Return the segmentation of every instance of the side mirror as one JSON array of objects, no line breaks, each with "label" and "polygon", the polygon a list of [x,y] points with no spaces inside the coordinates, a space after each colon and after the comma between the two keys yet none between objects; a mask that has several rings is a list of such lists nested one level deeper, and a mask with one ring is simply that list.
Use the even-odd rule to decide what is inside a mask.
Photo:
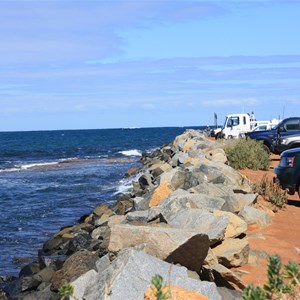
[{"label": "side mirror", "polygon": [[283,132],[284,131],[282,127],[278,127],[277,130],[277,134],[280,135],[282,131]]}]

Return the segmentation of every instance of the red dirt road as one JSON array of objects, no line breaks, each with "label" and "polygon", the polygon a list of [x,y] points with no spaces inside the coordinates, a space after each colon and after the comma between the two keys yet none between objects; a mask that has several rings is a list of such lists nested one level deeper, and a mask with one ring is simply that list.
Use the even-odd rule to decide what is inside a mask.
[{"label": "red dirt road", "polygon": [[[253,226],[248,227],[247,235],[251,250],[263,251],[270,255],[274,255],[277,254],[281,256],[283,265],[290,261],[295,261],[300,263],[300,200],[298,194],[291,196],[290,194],[288,198],[289,200],[287,206],[273,215],[271,225],[261,229]],[[268,260],[265,258],[260,258],[259,260],[253,263],[252,261],[246,265],[237,269],[242,275],[242,280],[247,284],[262,285],[266,282],[267,276],[266,272]],[[245,170],[239,171],[244,175],[249,178],[250,181],[255,182],[260,181],[265,174],[271,180],[274,176],[274,168],[278,163],[280,157],[273,154],[271,167],[269,171],[259,171]]]}]

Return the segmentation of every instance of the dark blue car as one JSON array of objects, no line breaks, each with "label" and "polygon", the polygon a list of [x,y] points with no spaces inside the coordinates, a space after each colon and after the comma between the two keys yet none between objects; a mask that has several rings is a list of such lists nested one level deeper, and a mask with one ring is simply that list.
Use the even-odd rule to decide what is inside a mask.
[{"label": "dark blue car", "polygon": [[274,170],[276,177],[274,177],[274,182],[278,182],[283,189],[287,189],[289,194],[293,195],[296,192],[298,192],[300,198],[300,148],[294,148],[296,149],[285,150],[281,155],[280,163]]},{"label": "dark blue car", "polygon": [[245,133],[246,138],[249,138],[257,140],[262,141],[264,147],[267,152],[274,151],[274,141],[275,141],[279,138],[283,138],[283,137],[300,133],[300,117],[290,117],[292,118],[287,118],[283,120],[276,126],[273,129],[264,131],[255,131]]}]

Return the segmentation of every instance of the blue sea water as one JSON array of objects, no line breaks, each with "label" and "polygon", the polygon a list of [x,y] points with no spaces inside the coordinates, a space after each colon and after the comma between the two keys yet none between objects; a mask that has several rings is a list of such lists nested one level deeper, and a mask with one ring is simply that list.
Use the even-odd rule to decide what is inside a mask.
[{"label": "blue sea water", "polygon": [[[62,227],[76,224],[82,215],[90,213],[98,204],[105,203],[109,205],[115,203],[118,194],[126,189],[125,173],[130,168],[140,166],[139,160],[142,153],[155,149],[172,140],[187,129],[183,127],[165,127],[157,128],[74,130],[41,131],[23,132],[0,132],[0,275],[17,275],[23,263],[36,259],[38,250],[47,239]],[[193,127],[199,129],[204,127]]]}]

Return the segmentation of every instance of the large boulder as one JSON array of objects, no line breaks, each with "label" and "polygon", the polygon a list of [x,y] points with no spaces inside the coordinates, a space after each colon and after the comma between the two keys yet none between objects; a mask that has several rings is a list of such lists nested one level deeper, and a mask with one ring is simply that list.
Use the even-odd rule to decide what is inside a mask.
[{"label": "large boulder", "polygon": [[205,209],[211,212],[215,211],[216,210],[221,210],[223,207],[225,203],[225,200],[222,198],[218,197],[214,197],[203,194],[189,194],[187,198],[187,200],[191,203],[192,207],[200,208],[201,209]]},{"label": "large boulder", "polygon": [[147,210],[149,207],[150,200],[149,197],[140,197],[138,196],[133,198],[133,207],[135,211],[143,210]]},{"label": "large boulder", "polygon": [[170,164],[163,162],[159,162],[161,163],[157,163],[149,167],[149,170],[154,179],[155,178],[159,176],[163,173],[168,171],[172,169],[172,166],[171,168]]},{"label": "large boulder", "polygon": [[74,298],[78,299],[95,300],[99,299],[108,300],[117,300],[121,299],[132,300],[143,300],[145,291],[151,286],[151,279],[157,274],[161,276],[166,284],[176,285],[188,290],[194,291],[207,297],[211,300],[222,300],[214,283],[196,280],[188,277],[186,268],[170,264],[148,255],[142,252],[131,249],[124,251],[104,270],[100,274],[92,270],[83,275],[71,283],[74,288]]},{"label": "large boulder", "polygon": [[240,189],[236,186],[232,185],[218,183],[206,182],[204,181],[196,186],[189,189],[190,192],[193,193],[205,194],[214,197],[219,197],[225,200],[222,210],[237,213],[245,206],[254,203],[258,195],[256,194],[247,193]]},{"label": "large boulder", "polygon": [[171,219],[168,224],[179,229],[188,229],[207,234],[210,240],[210,246],[218,242],[223,240],[224,238],[225,231],[228,225],[228,217],[224,216],[216,217],[211,213],[205,210],[199,209],[185,209],[176,213]]},{"label": "large boulder", "polygon": [[151,198],[150,199],[149,203],[149,207],[155,207],[161,203],[161,201],[162,201],[169,196],[172,192],[174,190],[169,182],[165,180],[162,180],[159,185],[154,191]]},{"label": "large boulder", "polygon": [[223,197],[224,200],[225,198],[225,204],[223,208],[224,211],[229,211],[234,213],[238,213],[246,206],[250,205],[255,202],[256,199],[258,195],[256,194],[248,193],[250,194],[240,193],[235,193],[233,194],[227,194],[229,195]]},{"label": "large boulder", "polygon": [[182,189],[177,189],[177,190],[173,192],[165,199],[161,202],[157,208],[160,211],[163,221],[167,222],[178,212],[184,209],[189,208],[196,208],[196,206],[191,204],[187,199],[188,195],[189,197],[189,192],[186,191]]},{"label": "large boulder", "polygon": [[202,233],[192,230],[153,226],[137,226],[126,224],[112,226],[110,240],[108,248],[110,252],[117,253],[123,249],[143,245],[146,253],[171,263],[178,263],[194,271],[199,271],[208,252],[210,242],[207,234]]},{"label": "large boulder", "polygon": [[246,221],[248,225],[255,224],[259,226],[260,227],[264,227],[269,224],[270,224],[272,220],[270,215],[262,211],[251,206],[246,206],[239,212],[239,216],[240,216]]},{"label": "large boulder", "polygon": [[80,250],[72,255],[67,259],[63,265],[62,269],[55,272],[52,277],[52,288],[55,290],[59,288],[63,283],[68,282],[74,280],[83,274],[92,269],[97,269],[95,264],[98,258],[98,254],[85,250]]},{"label": "large boulder", "polygon": [[214,212],[214,216],[220,217],[221,216],[225,216],[228,218],[229,222],[225,232],[225,238],[232,238],[237,237],[246,232],[248,226],[246,222],[240,217],[237,215],[233,213],[224,211],[217,210],[215,211]]},{"label": "large boulder", "polygon": [[207,159],[216,161],[220,162],[224,164],[227,162],[227,157],[224,150],[220,148],[215,148],[217,149],[211,149],[206,151],[206,157]]},{"label": "large boulder", "polygon": [[220,264],[216,264],[212,266],[204,266],[202,272],[203,277],[206,277],[208,281],[209,280],[215,282],[218,286],[222,286],[227,288],[232,289],[239,291],[241,291],[245,289],[246,285],[239,276],[238,276],[228,268]]},{"label": "large boulder", "polygon": [[226,185],[233,186],[235,190],[240,190],[247,193],[252,191],[249,181],[236,170],[229,166],[220,162],[211,160],[207,160],[207,162],[202,164],[198,167],[193,169],[193,172],[198,175],[199,182],[209,182],[215,184],[222,184]]},{"label": "large boulder", "polygon": [[248,241],[241,239],[235,239],[231,238],[223,241],[220,245],[216,246],[213,250],[218,259],[219,263],[227,267],[238,267],[248,263],[249,251],[249,245]]}]

